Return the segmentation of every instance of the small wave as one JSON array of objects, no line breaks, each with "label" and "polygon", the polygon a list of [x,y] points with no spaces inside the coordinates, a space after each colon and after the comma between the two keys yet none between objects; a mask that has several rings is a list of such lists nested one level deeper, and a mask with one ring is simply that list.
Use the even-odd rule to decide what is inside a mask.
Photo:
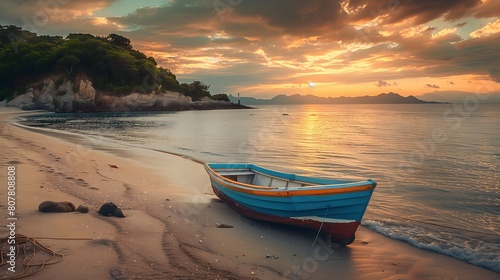
[{"label": "small wave", "polygon": [[500,250],[500,245],[469,237],[458,234],[443,232],[433,232],[420,226],[400,224],[393,222],[381,222],[369,220],[362,222],[362,225],[367,227],[372,230],[390,238],[406,242],[418,248],[436,252],[442,254],[453,257],[460,260],[498,272],[500,272],[500,257],[498,253]]},{"label": "small wave", "polygon": [[224,155],[219,153],[210,152],[204,151],[200,152],[200,153],[209,155],[213,156],[224,157]]}]

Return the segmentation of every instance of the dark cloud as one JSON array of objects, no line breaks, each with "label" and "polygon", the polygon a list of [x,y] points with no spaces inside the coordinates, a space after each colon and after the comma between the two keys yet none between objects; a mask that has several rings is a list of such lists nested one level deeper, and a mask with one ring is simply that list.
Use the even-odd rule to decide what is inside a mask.
[{"label": "dark cloud", "polygon": [[494,0],[490,0],[485,2],[485,1],[480,5],[476,6],[475,9],[472,10],[471,14],[472,14],[476,17],[481,18],[500,17],[500,1]]},{"label": "dark cloud", "polygon": [[347,55],[343,55],[346,63],[351,63],[355,61],[366,59],[376,55],[377,54],[390,52],[390,48],[389,44],[378,44],[370,48],[358,50],[352,52],[351,53],[349,49],[345,50],[347,51]]},{"label": "dark cloud", "polygon": [[415,24],[419,24],[426,23],[434,19],[442,17],[447,20],[457,20],[469,13],[473,9],[478,7],[483,2],[480,0],[429,0],[411,1],[409,0],[377,1],[350,0],[349,7],[354,10],[363,7],[360,11],[355,14],[354,18],[359,21],[371,20],[377,17],[384,18],[384,23],[397,23],[411,18]]},{"label": "dark cloud", "polygon": [[[470,74],[490,76],[495,82],[496,80],[491,74],[489,70],[495,68],[500,70],[500,33],[493,34],[485,37],[466,39],[468,40],[460,39],[456,34],[451,34],[436,38],[432,38],[431,34],[427,34],[423,33],[422,35],[405,38],[392,37],[393,42],[397,42],[398,46],[391,48],[381,48],[375,53],[377,57],[384,57],[387,61],[379,64],[380,67],[399,69],[399,73],[408,77],[420,77],[424,76],[439,77]],[[358,52],[356,56],[352,56],[359,60],[366,61],[371,61],[373,54],[368,50],[362,52]],[[360,54],[365,52],[365,56]]]},{"label": "dark cloud", "polygon": [[214,9],[212,5],[212,1],[188,0],[174,1],[164,6],[156,7],[143,7],[125,16],[114,17],[108,18],[113,22],[127,26],[133,29],[143,29],[148,28],[160,31],[165,35],[170,34],[185,34],[192,31],[198,30],[201,32],[211,30],[211,21],[218,20],[213,16]]},{"label": "dark cloud", "polygon": [[275,28],[271,28],[265,25],[261,22],[253,21],[250,19],[241,19],[237,21],[226,21],[220,22],[216,29],[217,31],[221,31],[226,32],[231,35],[240,37],[251,38],[254,40],[263,41],[267,41],[272,40],[280,36],[283,36],[283,32]]},{"label": "dark cloud", "polygon": [[225,68],[217,69],[198,69],[191,73],[182,75],[181,82],[189,82],[195,80],[201,80],[213,86],[210,89],[212,93],[221,93],[234,94],[238,92],[252,94],[252,92],[248,90],[248,88],[260,85],[277,85],[283,82],[290,82],[289,76],[293,75],[295,72],[294,70],[278,68],[279,67],[267,67],[258,61],[241,64],[237,64],[229,66]]},{"label": "dark cloud", "polygon": [[43,1],[39,0],[4,0],[0,2],[0,24],[11,24],[23,27],[28,30],[35,32],[41,32],[52,27],[56,23],[67,21],[71,21],[75,19],[75,15],[86,15],[87,12],[96,10],[112,5],[116,0],[90,0],[88,1],[52,0]]},{"label": "dark cloud", "polygon": [[452,61],[454,66],[465,72],[487,75],[488,71],[494,81],[500,82],[495,76],[491,74],[491,69],[500,69],[500,47],[500,33],[496,33],[496,34],[489,36],[467,40],[459,42],[455,45],[458,55]]},{"label": "dark cloud", "polygon": [[438,85],[434,84],[426,84],[426,87],[432,88],[436,88],[436,89],[440,88]]},{"label": "dark cloud", "polygon": [[348,18],[338,1],[324,0],[310,0],[306,1],[300,0],[279,0],[275,1],[260,0],[244,1],[234,9],[236,14],[254,18],[260,18],[269,25],[280,29],[290,34],[307,34],[311,36],[321,34],[326,30],[333,27],[337,29],[341,28],[348,23]]},{"label": "dark cloud", "polygon": [[390,88],[391,84],[390,83],[382,80],[378,80],[376,84],[377,87],[387,87],[389,86]]},{"label": "dark cloud", "polygon": [[[310,0],[306,1],[300,0],[254,0],[252,1],[236,1],[234,7],[229,8],[230,13],[236,15],[264,21],[267,25],[278,28],[288,34],[314,35],[335,34],[332,30],[340,31],[345,28],[378,18],[384,18],[384,24],[401,22],[410,19],[416,24],[426,23],[435,19],[443,17],[445,20],[454,21],[471,14],[492,16],[500,14],[500,1],[489,1],[485,3],[481,0],[421,0],[417,1],[405,0],[374,1],[358,0]],[[204,3],[213,3],[212,0],[198,0],[189,2]],[[456,26],[461,27],[464,23],[460,23]]]},{"label": "dark cloud", "polygon": [[497,68],[492,68],[491,70],[490,68],[489,74],[492,80],[493,80],[498,83],[500,83],[500,70]]},{"label": "dark cloud", "polygon": [[349,19],[337,1],[321,0],[312,0],[308,1],[296,0],[281,1],[283,0],[267,1],[258,0],[234,2],[234,6],[231,6],[231,1],[219,8],[213,0],[185,0],[175,1],[161,7],[145,7],[125,16],[109,18],[114,22],[136,29],[147,28],[159,29],[166,34],[190,32],[197,27],[203,26],[212,32],[224,31],[236,36],[240,36],[273,39],[282,35],[307,36],[323,35],[327,33],[336,33],[349,24]]}]

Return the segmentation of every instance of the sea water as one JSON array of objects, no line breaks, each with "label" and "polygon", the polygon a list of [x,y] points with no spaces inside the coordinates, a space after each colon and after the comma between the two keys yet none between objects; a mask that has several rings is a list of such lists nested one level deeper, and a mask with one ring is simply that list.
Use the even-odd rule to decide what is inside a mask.
[{"label": "sea water", "polygon": [[454,257],[500,273],[500,104],[468,104],[347,105],[284,105],[262,106],[258,109],[169,112],[86,113],[70,114],[46,114],[25,118],[23,124],[78,133],[118,143],[184,155],[206,162],[250,162],[281,171],[324,177],[354,179],[374,179],[378,184],[363,220],[363,225],[388,237],[408,242],[414,246]]}]

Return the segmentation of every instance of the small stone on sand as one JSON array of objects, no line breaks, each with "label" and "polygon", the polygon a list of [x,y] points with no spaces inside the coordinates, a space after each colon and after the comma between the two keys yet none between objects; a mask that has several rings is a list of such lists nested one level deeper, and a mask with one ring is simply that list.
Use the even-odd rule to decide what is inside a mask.
[{"label": "small stone on sand", "polygon": [[234,228],[233,226],[226,224],[221,224],[217,223],[216,226],[218,228]]}]

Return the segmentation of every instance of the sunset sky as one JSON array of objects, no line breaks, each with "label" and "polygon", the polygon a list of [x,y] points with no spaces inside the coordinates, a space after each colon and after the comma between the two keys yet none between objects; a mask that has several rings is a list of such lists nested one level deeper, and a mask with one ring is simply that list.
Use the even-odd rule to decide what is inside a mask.
[{"label": "sunset sky", "polygon": [[1,0],[0,5],[0,24],[21,26],[40,35],[46,34],[66,36],[70,33],[90,33],[96,35],[120,34],[131,39],[134,48],[154,57],[160,65],[171,70],[181,82],[200,80],[210,85],[212,94],[219,93],[267,98],[280,94],[312,94],[320,96],[349,96],[372,95],[392,91],[404,96],[436,91],[453,91],[488,92],[500,90],[500,0],[390,0],[378,1],[344,0],[158,0],[145,1],[125,0],[106,1],[102,0]]}]

